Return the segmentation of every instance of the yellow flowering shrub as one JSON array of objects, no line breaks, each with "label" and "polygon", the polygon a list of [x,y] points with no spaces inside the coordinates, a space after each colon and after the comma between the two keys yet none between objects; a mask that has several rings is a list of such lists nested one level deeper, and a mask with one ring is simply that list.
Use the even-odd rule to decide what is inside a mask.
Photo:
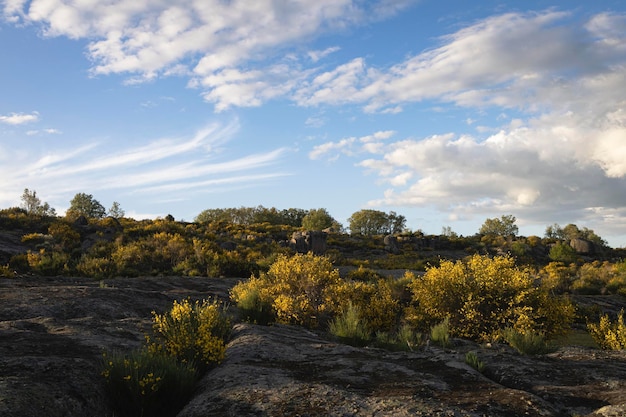
[{"label": "yellow flowering shrub", "polygon": [[530,273],[515,266],[513,258],[506,256],[491,257],[474,255],[463,261],[442,261],[439,267],[428,269],[423,277],[414,276],[409,286],[412,293],[412,305],[407,311],[407,318],[423,329],[449,318],[451,335],[477,340],[490,340],[498,337],[498,330],[511,327],[521,332],[536,331],[545,333],[547,336],[559,334],[569,328],[574,316],[574,310],[568,299],[552,297],[547,288],[535,285],[535,279]]},{"label": "yellow flowering shrub", "polygon": [[281,254],[270,267],[267,273],[263,273],[257,278],[253,277],[249,281],[240,283],[231,290],[231,299],[241,306],[242,302],[254,296],[259,306],[266,306],[270,305],[278,322],[289,323],[315,327],[326,321],[339,310],[341,304],[339,297],[343,283],[338,271],[327,258],[315,255],[310,254],[297,254],[291,257]]},{"label": "yellow flowering shrub", "polygon": [[198,377],[195,369],[189,364],[180,364],[175,358],[143,349],[126,354],[103,354],[102,375],[105,380],[105,387],[117,416],[126,417],[174,417],[187,402],[193,393]]},{"label": "yellow flowering shrub", "polygon": [[370,329],[374,332],[382,331],[387,332],[394,330],[397,326],[400,310],[399,301],[394,297],[390,282],[384,279],[380,279],[376,281],[367,283],[360,281],[346,282],[340,290],[340,299],[343,306],[350,304],[356,307],[360,314],[361,319],[367,322]]},{"label": "yellow flowering shrub", "polygon": [[180,362],[192,364],[202,371],[214,364],[221,362],[225,353],[225,341],[230,330],[230,322],[223,314],[221,305],[216,301],[205,300],[201,302],[197,301],[193,303],[188,300],[179,301],[175,301],[170,311],[163,314],[153,313],[153,326],[154,338],[148,338],[148,349],[153,352],[162,352],[170,356],[177,358]]},{"label": "yellow flowering shrub", "polygon": [[589,332],[598,345],[603,349],[608,350],[619,350],[626,349],[626,326],[624,322],[624,310],[622,309],[619,314],[616,322],[612,322],[607,314],[601,316],[599,323],[589,323],[587,326]]}]

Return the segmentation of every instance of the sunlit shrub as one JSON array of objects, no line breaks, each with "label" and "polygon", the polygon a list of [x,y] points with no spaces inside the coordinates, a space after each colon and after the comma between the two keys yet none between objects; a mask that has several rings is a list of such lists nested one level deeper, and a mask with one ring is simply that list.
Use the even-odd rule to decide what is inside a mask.
[{"label": "sunlit shrub", "polygon": [[79,247],[81,243],[81,237],[79,233],[75,230],[68,224],[63,222],[56,222],[49,225],[48,233],[53,237],[55,241],[63,250],[70,251],[75,248]]},{"label": "sunlit shrub", "polygon": [[478,340],[490,340],[496,338],[499,330],[508,327],[513,327],[522,332],[533,331],[542,332],[548,336],[560,334],[568,329],[574,317],[574,309],[568,299],[553,297],[548,289],[535,285],[534,278],[529,272],[516,267],[512,258],[474,255],[465,261],[442,261],[438,268],[430,268],[423,277],[415,277],[410,285],[413,304],[407,311],[407,318],[418,326],[428,327],[449,317],[450,333],[455,336]]},{"label": "sunlit shrub", "polygon": [[400,313],[400,306],[398,301],[393,295],[391,284],[388,280],[382,279],[368,283],[359,281],[346,283],[342,286],[337,295],[340,303],[345,307],[346,303],[350,303],[357,307],[361,314],[361,318],[367,322],[373,332],[382,331],[390,331],[396,328]]},{"label": "sunlit shrub", "polygon": [[559,293],[569,291],[571,283],[575,278],[576,269],[575,265],[567,266],[561,262],[551,262],[540,271],[540,275],[543,287],[552,291]]},{"label": "sunlit shrub", "polygon": [[347,279],[355,281],[370,282],[375,282],[383,278],[383,276],[370,268],[366,268],[361,265],[357,269],[350,271],[347,275]]},{"label": "sunlit shrub", "polygon": [[577,278],[571,285],[572,292],[573,291],[580,294],[600,294],[604,292],[604,288],[606,284],[614,275],[614,271],[612,267],[609,263],[601,263],[596,261],[591,263],[585,263],[578,268]]},{"label": "sunlit shrub", "polygon": [[230,331],[230,322],[223,312],[222,306],[216,301],[205,300],[201,302],[197,301],[193,303],[188,300],[174,302],[171,310],[163,314],[153,313],[153,337],[148,337],[148,349],[156,353],[160,352],[176,358],[181,362],[191,364],[202,372],[211,366],[221,362],[225,353],[225,341]]},{"label": "sunlit shrub", "polygon": [[87,255],[83,255],[80,259],[76,266],[76,270],[84,277],[91,277],[101,279],[115,276],[117,271],[115,264],[110,258],[96,257]]},{"label": "sunlit shrub", "polygon": [[119,246],[112,252],[111,257],[116,266],[119,275],[124,276],[136,276],[144,274],[150,274],[153,272],[151,260],[150,256],[151,250],[140,242],[131,242],[127,244]]},{"label": "sunlit shrub", "polygon": [[46,249],[42,249],[37,252],[28,252],[27,256],[28,264],[33,271],[41,275],[60,275],[68,270],[69,255],[65,253],[45,250]]},{"label": "sunlit shrub", "polygon": [[258,278],[239,284],[231,293],[232,301],[239,302],[249,287],[256,287],[259,293],[260,301],[263,305],[271,304],[278,321],[284,323],[300,324],[310,327],[317,327],[322,323],[326,323],[340,308],[339,296],[343,283],[338,271],[332,265],[327,258],[315,255],[309,254],[297,254],[291,257],[280,255],[270,267],[267,273],[262,273]]},{"label": "sunlit shrub", "polygon": [[241,282],[234,286],[230,292],[231,299],[235,302],[244,320],[254,323],[264,325],[271,323],[275,320],[275,315],[270,298],[264,282],[259,278],[253,276],[245,283]]},{"label": "sunlit shrub", "polygon": [[198,377],[196,370],[189,364],[179,363],[174,357],[143,349],[127,354],[116,353],[104,355],[102,374],[105,380],[105,387],[116,416],[127,417],[174,417],[191,397],[194,391]]},{"label": "sunlit shrub", "polygon": [[606,314],[601,317],[599,323],[589,323],[587,326],[589,332],[595,341],[602,349],[609,350],[619,350],[626,349],[626,326],[624,322],[624,310],[622,309],[619,314],[616,321],[612,321]]}]

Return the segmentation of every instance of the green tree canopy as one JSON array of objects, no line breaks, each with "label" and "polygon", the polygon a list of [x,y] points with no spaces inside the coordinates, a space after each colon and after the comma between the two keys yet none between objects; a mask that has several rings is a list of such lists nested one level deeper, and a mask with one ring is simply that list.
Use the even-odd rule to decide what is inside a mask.
[{"label": "green tree canopy", "polygon": [[260,205],[255,207],[224,208],[208,209],[204,210],[196,216],[195,221],[201,223],[222,222],[243,225],[249,225],[257,223],[268,223],[276,225],[285,225],[299,227],[302,225],[302,220],[307,213],[306,210],[294,208],[279,210],[273,207],[269,208]]},{"label": "green tree canopy", "polygon": [[67,211],[67,217],[78,217],[82,215],[88,218],[93,218],[100,219],[104,217],[106,213],[106,210],[103,205],[90,194],[82,193],[77,193],[70,202],[70,207]]},{"label": "green tree canopy", "polygon": [[302,220],[302,227],[307,230],[321,230],[329,228],[336,224],[337,224],[336,220],[331,216],[325,208],[320,208],[318,209],[313,209],[309,210]]},{"label": "green tree canopy", "polygon": [[407,218],[392,211],[388,213],[381,211],[369,209],[365,209],[353,213],[348,220],[351,234],[372,235],[399,233],[405,228]]},{"label": "green tree canopy", "polygon": [[512,215],[503,215],[499,218],[489,218],[485,220],[479,231],[480,234],[487,235],[496,235],[505,237],[512,236],[516,236],[519,230],[516,224],[515,226],[516,217]]},{"label": "green tree canopy", "polygon": [[564,227],[562,227],[556,223],[547,227],[545,233],[545,237],[569,242],[574,239],[584,239],[594,243],[600,247],[607,247],[607,242],[599,236],[591,229],[584,227],[581,230],[576,224],[569,224]]},{"label": "green tree canopy", "polygon": [[25,209],[28,214],[40,215],[43,216],[56,216],[56,211],[47,202],[43,203],[37,195],[36,191],[30,191],[27,187],[23,193],[21,197],[22,205],[21,203],[21,208]]},{"label": "green tree canopy", "polygon": [[118,219],[122,218],[125,216],[125,212],[117,201],[114,201],[111,207],[108,211],[108,216]]}]

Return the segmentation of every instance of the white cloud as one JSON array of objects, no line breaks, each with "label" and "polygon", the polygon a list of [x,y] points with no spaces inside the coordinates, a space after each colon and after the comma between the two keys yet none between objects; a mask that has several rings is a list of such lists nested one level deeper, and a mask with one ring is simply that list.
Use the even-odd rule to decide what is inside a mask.
[{"label": "white cloud", "polygon": [[329,55],[340,50],[341,48],[337,46],[333,46],[335,47],[330,47],[323,50],[309,51],[307,54],[313,63],[317,62],[328,55]]},{"label": "white cloud", "polygon": [[376,153],[383,148],[383,141],[392,137],[397,132],[389,130],[387,131],[378,131],[370,135],[357,138],[351,137],[342,139],[337,142],[327,142],[323,144],[314,146],[313,150],[309,154],[309,159],[319,159],[326,154],[331,154],[328,159],[332,161],[336,160],[342,154],[352,156],[361,153]]},{"label": "white cloud", "polygon": [[29,114],[21,113],[10,113],[7,115],[0,115],[0,123],[8,124],[13,125],[18,125],[35,122],[39,120],[39,115],[36,111]]},{"label": "white cloud", "polygon": [[0,195],[0,202],[13,199],[26,187],[42,190],[53,190],[67,200],[76,192],[106,190],[125,190],[133,193],[141,191],[154,197],[166,189],[175,194],[198,190],[214,185],[238,183],[249,186],[289,174],[273,170],[273,165],[287,152],[283,148],[227,159],[220,158],[220,149],[237,134],[239,126],[236,120],[226,125],[214,123],[187,137],[161,139],[107,153],[103,151],[104,143],[93,142],[64,149],[56,146],[53,150],[42,153],[25,152],[21,149],[3,150],[7,153],[5,162],[0,167],[0,176],[10,184]]},{"label": "white cloud", "polygon": [[[93,63],[92,70],[93,75],[117,73],[129,75],[126,84],[142,82],[164,75],[187,75],[192,77],[190,84],[206,88],[205,98],[216,105],[218,111],[233,106],[255,106],[274,97],[287,94],[296,84],[280,87],[300,70],[296,61],[292,68],[278,75],[270,73],[282,58],[292,57],[287,48],[325,33],[361,23],[388,17],[409,6],[415,0],[382,0],[371,2],[352,0],[325,0],[294,2],[263,0],[254,1],[236,0],[225,2],[218,0],[173,0],[169,1],[121,0],[110,2],[87,0],[68,2],[64,0],[5,0],[3,12],[8,21],[41,24],[45,36],[64,36],[74,39],[89,39],[87,53]],[[338,50],[337,45],[318,51],[306,53],[307,60],[314,62]],[[223,78],[224,73],[232,74],[232,70],[246,75],[245,79]],[[250,71],[251,67],[259,68],[262,72]]]}]

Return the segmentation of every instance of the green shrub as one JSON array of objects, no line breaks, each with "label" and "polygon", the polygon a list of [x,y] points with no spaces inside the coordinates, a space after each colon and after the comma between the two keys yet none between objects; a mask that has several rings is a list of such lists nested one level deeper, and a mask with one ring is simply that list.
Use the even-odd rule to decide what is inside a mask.
[{"label": "green shrub", "polygon": [[211,366],[218,363],[223,359],[225,352],[225,343],[230,331],[230,321],[225,315],[219,302],[207,300],[192,302],[185,300],[181,302],[175,301],[171,310],[161,315],[153,312],[153,330],[154,334],[153,338],[148,337],[148,350],[156,353],[160,352],[173,357],[183,363],[192,365],[202,373]]},{"label": "green shrub", "polygon": [[351,303],[349,303],[345,309],[330,322],[329,327],[330,333],[345,343],[356,346],[363,346],[367,344],[371,337],[371,331],[369,330],[367,322],[361,316],[360,309]]},{"label": "green shrub", "polygon": [[379,347],[391,350],[400,351],[413,351],[419,348],[423,345],[423,337],[421,333],[417,332],[408,324],[403,324],[397,331],[392,333],[383,331],[376,332],[376,345]]},{"label": "green shrub", "polygon": [[448,347],[450,344],[450,330],[449,319],[445,318],[443,321],[431,327],[430,335],[431,341],[439,345],[444,348]]},{"label": "green shrub", "polygon": [[181,364],[173,357],[143,349],[127,354],[121,354],[117,353],[104,355],[102,375],[105,379],[105,387],[116,416],[127,417],[174,417],[188,401],[193,393],[198,377],[195,369],[189,364]]},{"label": "green shrub", "polygon": [[587,326],[589,332],[598,345],[603,349],[608,350],[619,350],[626,349],[626,326],[624,322],[624,310],[622,309],[617,317],[617,321],[613,322],[610,319],[606,314],[601,317],[599,323],[595,324],[590,322]]},{"label": "green shrub", "polygon": [[513,328],[509,327],[502,330],[502,337],[508,344],[522,354],[527,355],[537,355],[549,353],[554,351],[554,347],[547,342],[544,334],[530,331],[528,332],[522,332]]},{"label": "green shrub", "polygon": [[483,373],[485,369],[485,363],[479,359],[478,354],[477,356],[476,352],[471,351],[466,353],[465,358],[465,363],[467,364],[476,370],[481,373]]}]

